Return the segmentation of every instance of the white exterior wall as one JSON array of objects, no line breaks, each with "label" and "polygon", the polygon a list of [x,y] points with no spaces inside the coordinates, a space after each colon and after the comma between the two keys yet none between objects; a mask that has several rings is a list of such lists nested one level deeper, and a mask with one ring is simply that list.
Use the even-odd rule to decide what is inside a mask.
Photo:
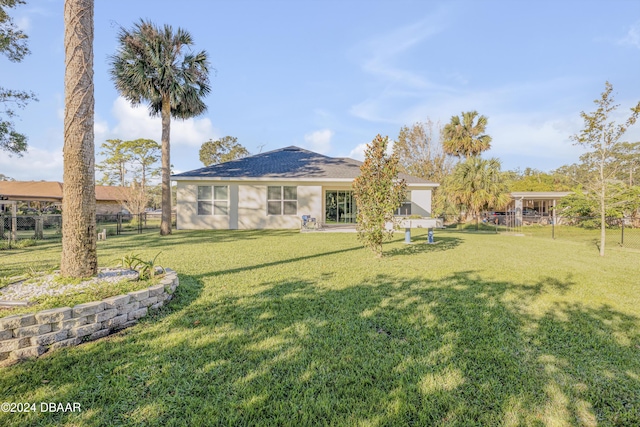
[{"label": "white exterior wall", "polygon": [[[317,218],[322,218],[322,203],[323,197],[322,186],[296,182],[242,181],[177,181],[177,229],[298,229],[301,225],[301,216],[307,214]],[[197,215],[197,187],[205,185],[229,185],[229,215]],[[297,194],[298,202],[297,215],[267,215],[267,186],[297,186]]]},{"label": "white exterior wall", "polygon": [[[302,215],[309,215],[321,223],[325,221],[325,190],[351,190],[350,184],[344,183],[289,181],[259,181],[195,180],[191,181],[181,180],[177,182],[177,229],[300,229]],[[197,187],[204,185],[227,185],[229,189],[229,215],[197,215]],[[267,186],[296,186],[298,201],[297,215],[267,215]],[[427,217],[431,216],[431,189],[409,187],[411,194],[412,214]]]},{"label": "white exterior wall", "polygon": [[430,190],[416,190],[409,188],[411,192],[411,215],[419,215],[425,217],[430,217],[432,209],[431,201],[432,191]]}]

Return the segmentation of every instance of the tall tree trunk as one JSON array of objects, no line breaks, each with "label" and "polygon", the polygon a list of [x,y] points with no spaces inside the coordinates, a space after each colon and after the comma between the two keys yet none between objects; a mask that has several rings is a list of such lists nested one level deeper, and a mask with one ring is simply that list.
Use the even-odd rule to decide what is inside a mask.
[{"label": "tall tree trunk", "polygon": [[168,94],[163,97],[161,117],[162,121],[161,151],[162,162],[162,177],[161,181],[162,201],[162,207],[160,234],[164,236],[171,234],[171,197],[170,174],[171,169],[170,156],[170,100]]},{"label": "tall tree trunk", "polygon": [[[603,154],[600,164],[600,182],[601,186],[600,191],[600,208],[601,226],[600,245],[599,252],[600,256],[605,256],[606,231],[606,226],[605,222],[606,218],[606,185],[604,173],[604,165],[605,157]],[[603,150],[604,153],[604,147]]]},{"label": "tall tree trunk", "polygon": [[94,147],[94,95],[93,72],[93,13],[94,7],[93,0],[66,0],[64,6],[65,34],[64,38],[65,52],[65,102],[64,137],[63,212],[61,274],[68,277],[88,277],[97,274],[96,231],[95,160]]},{"label": "tall tree trunk", "polygon": [[126,162],[122,161],[120,163],[120,185],[123,187],[125,187],[125,178],[126,174],[125,163]]}]

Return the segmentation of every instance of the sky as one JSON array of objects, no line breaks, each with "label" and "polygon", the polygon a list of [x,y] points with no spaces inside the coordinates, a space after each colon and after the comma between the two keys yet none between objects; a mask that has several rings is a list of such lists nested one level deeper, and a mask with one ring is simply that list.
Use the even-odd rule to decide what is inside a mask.
[{"label": "sky", "polygon": [[[194,37],[194,51],[207,50],[211,66],[211,92],[205,100],[208,108],[203,115],[185,121],[173,120],[171,130],[171,162],[176,173],[202,168],[198,152],[202,142],[228,135],[235,137],[253,154],[295,145],[330,156],[362,159],[364,147],[378,134],[396,139],[401,127],[430,119],[445,125],[454,116],[473,109],[488,117],[487,133],[493,138],[491,149],[482,156],[500,158],[503,170],[532,167],[546,172],[577,161],[584,148],[574,145],[569,138],[583,127],[580,111],[591,112],[609,80],[620,107],[615,117],[622,122],[640,99],[640,0],[489,1],[367,0],[96,0],[95,5],[94,73],[96,162],[101,162],[100,144],[109,139],[151,138],[160,143],[161,119],[150,117],[145,105],[134,109],[117,91],[109,76],[109,56],[116,52],[118,31],[144,19],[185,29]],[[64,95],[63,0],[30,0],[10,12],[16,24],[28,34],[31,54],[17,64],[0,55],[0,87],[35,92],[39,100],[20,110],[14,127],[28,137],[29,150],[21,157],[0,150],[0,173],[18,180],[62,180]],[[630,128],[623,140],[640,141],[640,124]]]}]

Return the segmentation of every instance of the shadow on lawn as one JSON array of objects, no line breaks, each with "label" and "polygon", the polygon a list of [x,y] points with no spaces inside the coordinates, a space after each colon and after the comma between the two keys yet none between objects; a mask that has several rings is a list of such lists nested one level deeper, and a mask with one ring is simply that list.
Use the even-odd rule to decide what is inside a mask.
[{"label": "shadow on lawn", "polygon": [[563,282],[545,278],[530,284],[483,281],[467,270],[436,281],[417,279],[403,281],[383,275],[373,276],[358,285],[344,288],[327,286],[330,275],[311,280],[287,280],[262,283],[255,294],[217,296],[204,293],[197,277],[186,276],[177,303],[157,320],[99,341],[0,371],[0,387],[5,401],[82,402],[83,413],[0,414],[0,425],[56,425],[64,423],[87,425],[314,425],[637,425],[640,418],[640,319],[604,307],[596,309],[577,304],[557,303],[543,313],[526,310],[544,293],[565,293],[573,284],[569,278]]},{"label": "shadow on lawn", "polygon": [[172,235],[160,237],[157,232],[148,232],[140,234],[135,234],[118,236],[111,239],[111,243],[117,246],[119,240],[127,238],[138,246],[148,248],[165,248],[169,246],[173,247],[198,245],[204,243],[219,243],[239,241],[248,241],[260,239],[267,237],[285,236],[295,234],[295,231],[287,230],[173,230]]}]

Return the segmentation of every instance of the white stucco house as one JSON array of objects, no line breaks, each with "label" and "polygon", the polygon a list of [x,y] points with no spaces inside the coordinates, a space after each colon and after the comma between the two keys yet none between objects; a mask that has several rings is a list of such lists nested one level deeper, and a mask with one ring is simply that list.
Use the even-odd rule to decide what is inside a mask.
[{"label": "white stucco house", "polygon": [[[171,179],[177,183],[177,229],[300,229],[303,215],[309,215],[325,226],[356,222],[356,206],[352,189],[353,180],[359,175],[361,162],[350,158],[334,158],[293,146],[283,148],[195,170],[173,175]],[[407,200],[399,210],[398,215],[419,215],[428,218],[431,214],[431,191],[439,185],[401,173],[407,184]]]}]

